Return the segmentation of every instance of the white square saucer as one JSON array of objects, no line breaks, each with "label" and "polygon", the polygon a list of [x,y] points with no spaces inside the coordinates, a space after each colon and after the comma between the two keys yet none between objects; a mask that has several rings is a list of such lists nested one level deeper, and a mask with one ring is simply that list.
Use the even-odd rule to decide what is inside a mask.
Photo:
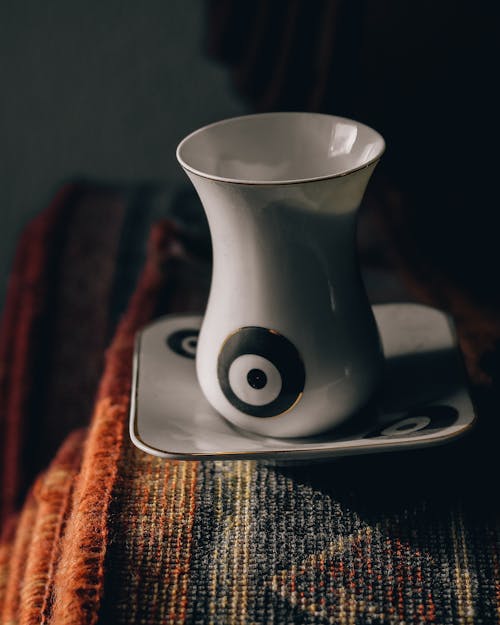
[{"label": "white square saucer", "polygon": [[297,439],[282,439],[259,436],[236,428],[211,408],[199,388],[195,370],[196,339],[203,317],[195,315],[171,315],[157,320],[143,329],[137,336],[134,360],[132,394],[130,414],[130,435],[134,444],[145,452],[161,457],[190,460],[251,458],[282,461],[308,459],[322,459],[359,454],[409,449],[451,442],[470,429],[475,419],[464,368],[451,320],[440,311],[419,304],[402,303],[377,305],[373,307],[382,342],[386,362],[383,382],[379,391],[367,407],[344,424],[320,436]]}]

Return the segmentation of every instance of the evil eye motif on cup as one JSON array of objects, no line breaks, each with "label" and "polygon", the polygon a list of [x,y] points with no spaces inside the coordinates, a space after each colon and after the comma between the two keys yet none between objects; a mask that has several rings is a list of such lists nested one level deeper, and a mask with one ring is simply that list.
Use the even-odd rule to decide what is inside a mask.
[{"label": "evil eye motif on cup", "polygon": [[174,332],[167,337],[166,340],[168,347],[177,354],[186,358],[195,359],[199,331],[194,329],[185,329]]},{"label": "evil eye motif on cup", "polygon": [[276,416],[289,410],[301,399],[305,382],[305,369],[298,350],[287,338],[275,331],[260,327],[251,326],[241,328],[226,339],[219,354],[217,371],[219,383],[226,398],[235,408],[248,415],[264,418]]}]

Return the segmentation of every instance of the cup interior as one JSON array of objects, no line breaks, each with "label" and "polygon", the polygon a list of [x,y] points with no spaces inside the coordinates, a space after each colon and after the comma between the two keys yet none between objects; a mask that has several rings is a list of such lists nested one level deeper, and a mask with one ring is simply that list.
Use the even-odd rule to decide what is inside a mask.
[{"label": "cup interior", "polygon": [[314,113],[266,113],[228,119],[204,127],[187,136],[177,147],[177,158],[184,169],[207,178],[243,184],[287,184],[341,176],[366,166],[379,159],[386,147],[381,135],[370,127],[350,119]]}]

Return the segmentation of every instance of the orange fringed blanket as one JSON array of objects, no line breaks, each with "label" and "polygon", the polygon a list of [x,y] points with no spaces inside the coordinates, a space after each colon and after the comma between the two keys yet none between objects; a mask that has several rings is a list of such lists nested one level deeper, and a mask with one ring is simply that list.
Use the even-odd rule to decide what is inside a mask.
[{"label": "orange fringed blanket", "polygon": [[[20,350],[31,335],[35,337],[41,309],[50,304],[43,300],[45,284],[43,279],[48,270],[46,258],[50,256],[54,233],[53,220],[75,220],[75,196],[90,198],[102,210],[98,203],[124,201],[123,194],[113,195],[110,189],[69,186],[61,192],[47,211],[31,224],[21,242],[8,298],[4,328],[19,332],[13,336],[3,333],[5,380],[3,399],[4,450],[10,444],[16,448],[17,454],[4,454],[3,509],[5,515],[0,551],[0,623],[87,623],[96,622],[103,592],[104,560],[109,539],[109,508],[113,489],[121,489],[125,496],[132,495],[134,478],[150,474],[154,460],[131,447],[126,436],[134,332],[153,317],[159,305],[201,308],[198,294],[191,295],[187,287],[180,296],[171,289],[183,254],[182,246],[175,236],[175,227],[168,221],[154,226],[150,238],[148,257],[134,294],[106,354],[106,360],[89,429],[71,433],[49,466],[35,481],[19,514],[14,514],[15,488],[22,489],[22,481],[13,478],[21,468],[19,456],[31,441],[11,434],[15,420],[27,419],[25,411],[9,411],[12,394],[28,389],[29,385],[18,378],[8,368],[8,346]],[[140,517],[144,514],[138,490],[137,498],[130,502],[132,512]],[[186,472],[183,467],[179,474],[174,470],[173,478],[182,490]],[[24,353],[19,356],[25,370],[30,371],[32,354]],[[86,254],[110,255],[109,249],[94,249]],[[158,617],[167,609],[173,614],[176,608],[159,605]],[[21,261],[32,254],[25,265],[33,267],[29,275]],[[82,331],[75,318],[72,332]],[[126,474],[118,473],[123,462]],[[26,313],[19,321],[19,312]],[[61,421],[62,430],[68,426]],[[129,479],[122,484],[125,474]]]},{"label": "orange fringed blanket", "polygon": [[[17,481],[15,495],[7,477],[16,474],[13,456],[2,455],[7,506],[0,545],[0,624],[183,623],[491,623],[500,622],[500,534],[498,500],[496,496],[498,421],[498,357],[493,344],[499,334],[495,311],[485,312],[443,284],[425,294],[448,302],[457,317],[470,369],[477,382],[494,381],[476,388],[480,421],[476,433],[456,445],[417,452],[347,459],[317,466],[279,467],[248,461],[191,463],[167,461],[149,456],[131,446],[127,431],[132,349],[135,331],[154,316],[166,311],[201,310],[206,292],[206,271],[186,253],[185,236],[169,221],[153,226],[145,265],[123,316],[116,311],[106,320],[120,319],[106,356],[89,427],[72,432],[30,488],[21,507],[15,506],[16,492],[22,492],[22,480]],[[2,444],[5,451],[14,414],[24,416],[23,436],[11,438],[29,466],[26,450],[37,446],[30,433],[39,404],[45,428],[47,397],[35,391],[28,377],[16,392],[27,390],[39,401],[25,405],[11,399],[16,381],[13,363],[28,356],[15,351],[23,344],[34,352],[29,337],[36,337],[41,325],[24,321],[26,339],[19,341],[23,297],[41,295],[33,319],[41,324],[41,311],[80,310],[70,295],[58,295],[58,306],[43,298],[43,259],[36,274],[19,271],[8,297],[9,335],[2,338]],[[72,250],[79,238],[71,226],[83,198],[115,203],[115,235],[122,233],[115,249],[92,247],[103,263],[122,265],[125,234],[129,203],[122,192],[80,187],[65,192],[37,223],[45,225],[43,242],[53,241],[54,228],[47,225],[48,214],[61,211],[52,224],[71,215],[61,242],[73,236]],[[116,302],[125,289],[124,279],[111,270],[106,281],[101,273],[101,301]],[[35,237],[24,251],[26,268],[30,254],[43,240]],[[40,341],[38,355],[48,359],[52,344]],[[67,248],[52,264],[52,276],[62,258],[70,271]],[[35,362],[29,360],[23,371],[37,371]],[[43,332],[54,333],[54,326],[47,322]],[[79,332],[79,326],[69,323],[70,332]]]},{"label": "orange fringed blanket", "polygon": [[[165,279],[160,267],[167,264],[174,252],[173,227],[165,224],[157,226],[152,233],[149,259],[127,313],[119,325],[115,339],[107,353],[105,370],[99,389],[91,425],[87,434],[81,431],[70,435],[47,470],[40,476],[30,490],[19,517],[8,517],[4,528],[0,577],[0,613],[4,623],[69,622],[92,622],[96,617],[102,592],[104,559],[108,534],[107,514],[122,451],[128,407],[133,343],[135,331],[152,317]],[[12,472],[7,472],[4,483],[7,501],[11,500],[10,490],[14,484]],[[33,279],[41,279],[44,259],[37,258],[32,264],[38,273]],[[51,217],[59,207],[59,197],[49,211]],[[25,282],[19,287],[33,287],[38,292],[40,285]],[[36,222],[45,226],[47,219]],[[16,469],[13,461],[10,468]]]}]

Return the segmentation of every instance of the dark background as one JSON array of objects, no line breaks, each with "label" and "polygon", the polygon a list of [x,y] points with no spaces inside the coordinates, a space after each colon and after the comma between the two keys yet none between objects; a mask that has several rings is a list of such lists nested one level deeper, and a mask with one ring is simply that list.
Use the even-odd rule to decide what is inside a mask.
[{"label": "dark background", "polygon": [[166,189],[186,179],[175,159],[175,145],[185,134],[206,123],[245,112],[246,107],[233,92],[225,68],[203,55],[204,4],[199,0],[149,0],[142,2],[127,0],[88,1],[84,3],[59,0],[7,0],[0,3],[0,307],[5,293],[5,281],[19,229],[28,218],[42,209],[62,181],[80,176],[107,181],[164,180]]},{"label": "dark background", "polygon": [[39,210],[62,181],[79,176],[115,181],[160,180],[168,190],[184,179],[173,155],[179,138],[204,123],[252,110],[311,110],[350,116],[372,125],[386,137],[388,148],[370,191],[402,252],[447,275],[479,299],[497,298],[497,269],[500,257],[497,229],[498,125],[498,22],[494,3],[451,1],[408,3],[397,0],[240,1],[222,0],[117,1],[74,3],[52,0],[45,2],[9,0],[0,4],[0,242],[0,291],[2,295],[16,236],[27,217]]}]

